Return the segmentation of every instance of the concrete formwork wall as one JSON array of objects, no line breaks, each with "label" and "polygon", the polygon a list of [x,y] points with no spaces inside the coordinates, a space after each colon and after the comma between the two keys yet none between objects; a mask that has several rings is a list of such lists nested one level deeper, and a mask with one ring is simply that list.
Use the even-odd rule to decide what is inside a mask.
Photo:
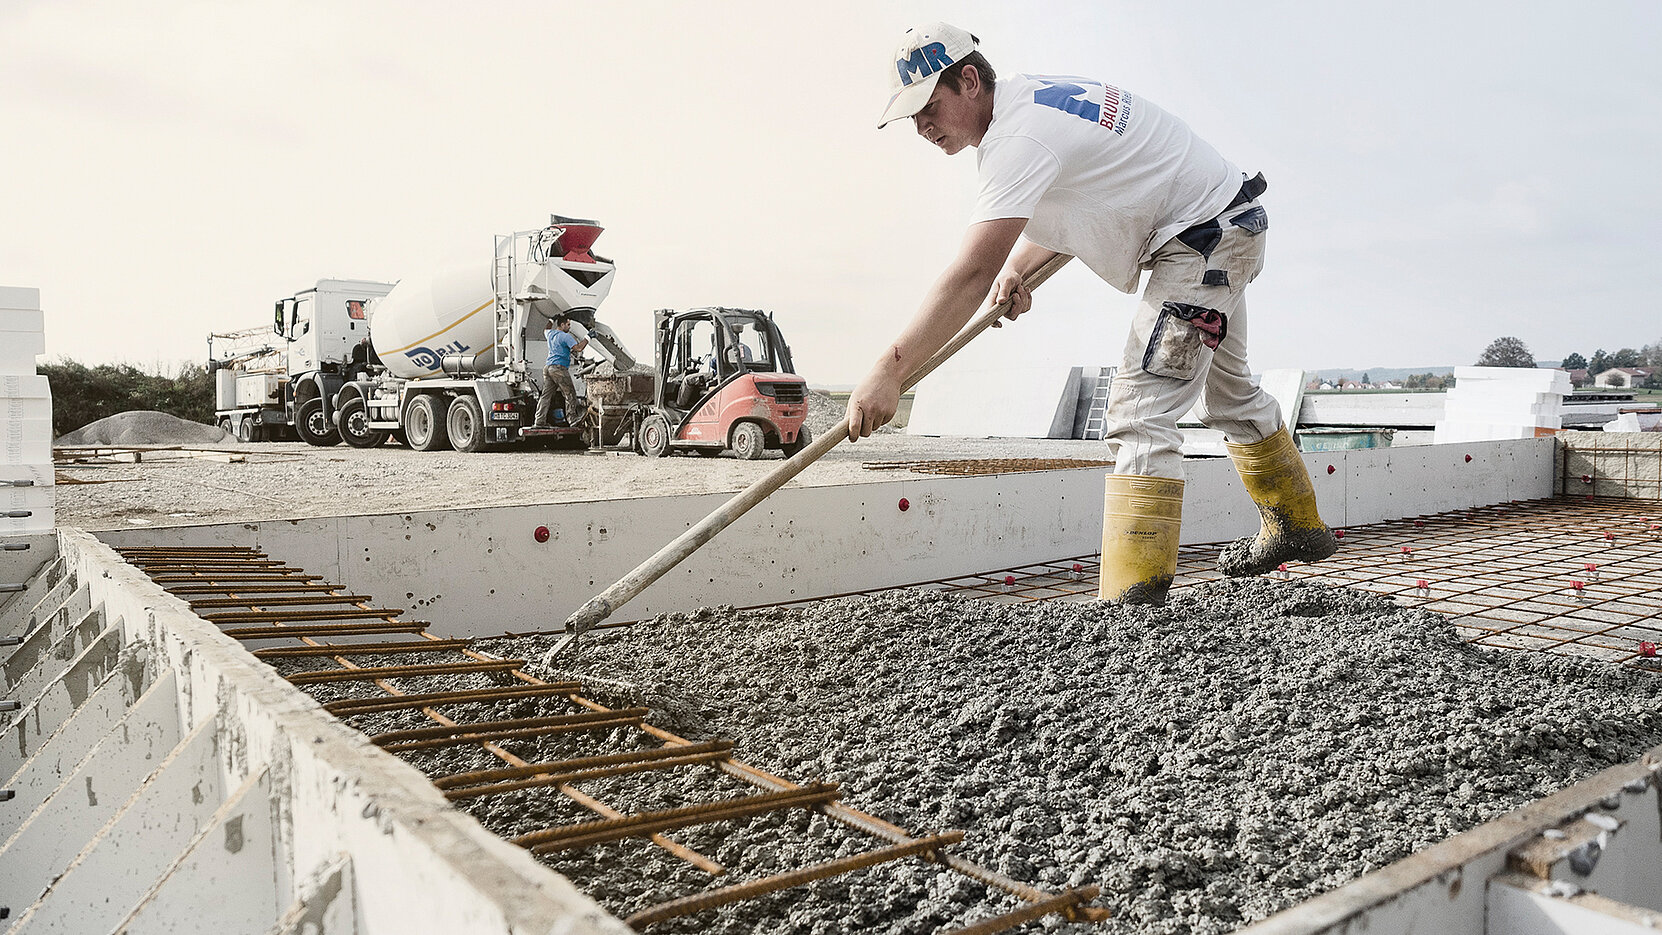
[{"label": "concrete formwork wall", "polygon": [[[620,621],[703,606],[778,603],[953,577],[1096,553],[1100,548],[1103,469],[1083,469],[973,477],[921,476],[881,483],[782,489],[643,593],[618,616]],[[436,633],[470,635],[557,628],[569,613],[728,499],[724,494],[114,531],[99,535],[111,544],[249,545],[433,624]],[[1552,495],[1552,440],[1534,439],[1453,446],[1314,453],[1305,456],[1325,519],[1339,526]],[[1183,542],[1219,542],[1255,532],[1258,516],[1227,459],[1188,461]],[[548,529],[547,542],[536,541],[538,527]]]},{"label": "concrete formwork wall", "polygon": [[1557,437],[1561,443],[1558,476],[1561,492],[1569,494],[1587,494],[1629,498],[1662,499],[1662,432],[1611,432],[1577,431],[1560,433]]},{"label": "concrete formwork wall", "polygon": [[10,807],[20,820],[0,828],[0,855],[12,869],[0,883],[13,920],[6,932],[342,932],[621,933],[629,930],[536,860],[453,809],[427,778],[336,719],[89,534],[61,529],[58,576],[42,600],[56,612],[4,616],[30,632],[58,618],[87,620],[99,636],[79,638],[77,660],[35,691],[20,674],[7,674],[7,697],[24,696],[25,706],[5,730],[15,734],[19,755],[0,762],[21,793]]}]

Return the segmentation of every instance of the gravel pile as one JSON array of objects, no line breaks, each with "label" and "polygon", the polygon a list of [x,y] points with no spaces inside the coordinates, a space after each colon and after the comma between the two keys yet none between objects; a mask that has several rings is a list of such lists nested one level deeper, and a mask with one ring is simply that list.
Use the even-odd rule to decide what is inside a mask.
[{"label": "gravel pile", "polygon": [[[846,399],[839,401],[826,391],[820,390],[811,390],[809,394],[807,422],[815,437],[819,437],[842,422],[846,414]],[[905,417],[902,413],[894,420],[876,430],[876,434],[891,434],[905,431]]]},{"label": "gravel pile", "polygon": [[[1165,608],[1123,608],[1095,603],[1006,605],[909,591],[754,612],[707,609],[592,635],[572,666],[642,686],[617,702],[651,704],[655,722],[693,739],[729,737],[744,760],[794,779],[842,781],[847,802],[920,833],[957,828],[970,832],[958,854],[1050,888],[1097,882],[1116,918],[1098,932],[1211,933],[1231,931],[1662,743],[1662,681],[1646,674],[1565,659],[1477,650],[1460,642],[1444,619],[1373,595],[1311,584],[1257,579],[1214,584],[1178,593]],[[778,932],[927,931],[998,909],[979,886],[913,862],[792,895],[766,927]],[[586,852],[552,862],[616,912],[711,885],[702,874],[635,844],[628,851]],[[793,820],[818,844],[789,846],[743,826],[677,837],[741,868],[745,859],[783,866],[865,847],[819,817],[800,812]],[[734,912],[698,916],[689,931],[752,931],[759,919]],[[550,816],[519,816],[501,802],[475,814],[509,834]],[[482,640],[486,651],[535,659],[546,640]],[[735,882],[755,872],[744,868],[716,884]],[[612,804],[632,808],[621,785]]]},{"label": "gravel pile", "polygon": [[57,446],[126,446],[217,444],[231,440],[231,436],[218,427],[185,420],[169,414],[155,411],[134,410],[120,413],[93,422],[60,437],[53,443]]}]

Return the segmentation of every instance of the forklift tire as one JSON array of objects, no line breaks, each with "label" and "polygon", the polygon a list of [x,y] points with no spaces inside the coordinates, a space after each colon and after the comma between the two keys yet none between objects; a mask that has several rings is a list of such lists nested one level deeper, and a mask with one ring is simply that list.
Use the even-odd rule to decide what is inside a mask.
[{"label": "forklift tire", "polygon": [[795,441],[781,446],[783,452],[787,458],[792,457],[808,447],[814,441],[808,425],[804,423],[799,430]]},{"label": "forklift tire", "polygon": [[731,439],[731,448],[741,460],[756,460],[762,457],[766,449],[766,436],[761,426],[753,422],[741,422],[733,427]]},{"label": "forklift tire", "polygon": [[[311,445],[322,447],[328,447],[339,443],[340,437],[334,426],[329,421],[323,410],[323,400],[319,397],[314,397],[301,404],[296,414],[295,428],[302,440]],[[239,426],[239,438],[243,435]]]},{"label": "forklift tire", "polygon": [[408,444],[414,450],[423,451],[446,450],[449,446],[445,414],[438,405],[441,398],[431,394],[424,394],[414,397],[405,410],[403,422]]},{"label": "forklift tire", "polygon": [[476,397],[471,395],[459,395],[451,402],[446,415],[446,430],[452,447],[458,451],[471,453],[484,450],[488,433],[480,403]]},{"label": "forklift tire", "polygon": [[351,447],[362,449],[369,449],[381,446],[388,440],[389,433],[383,430],[368,429],[367,407],[362,397],[352,396],[341,407],[339,419],[339,429],[342,440]]},{"label": "forklift tire", "polygon": [[643,421],[639,431],[639,451],[648,458],[662,457],[669,451],[670,427],[667,420],[661,414],[651,414]]}]

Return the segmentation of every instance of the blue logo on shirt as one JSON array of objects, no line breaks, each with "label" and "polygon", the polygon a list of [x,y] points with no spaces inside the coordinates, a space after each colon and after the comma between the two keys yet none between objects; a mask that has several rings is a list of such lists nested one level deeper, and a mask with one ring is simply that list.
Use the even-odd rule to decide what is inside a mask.
[{"label": "blue logo on shirt", "polygon": [[1080,98],[1087,93],[1085,87],[1060,79],[1038,78],[1046,86],[1034,92],[1034,103],[1041,105],[1051,107],[1096,123],[1100,121],[1101,113],[1100,105]]},{"label": "blue logo on shirt", "polygon": [[896,60],[897,68],[902,86],[909,86],[916,80],[930,76],[941,70],[954,64],[954,60],[947,56],[943,43],[934,42],[918,47],[910,56]]}]

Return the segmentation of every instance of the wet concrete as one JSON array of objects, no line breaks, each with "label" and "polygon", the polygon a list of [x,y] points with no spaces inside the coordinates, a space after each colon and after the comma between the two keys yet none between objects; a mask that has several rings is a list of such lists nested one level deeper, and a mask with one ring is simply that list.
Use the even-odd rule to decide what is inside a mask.
[{"label": "wet concrete", "polygon": [[[1099,882],[1116,919],[1097,932],[1229,932],[1662,743],[1662,681],[1645,674],[1566,659],[1476,650],[1460,642],[1444,619],[1373,595],[1300,582],[1224,581],[1179,593],[1162,608],[1050,603],[1012,606],[911,592],[752,612],[708,609],[593,635],[569,667],[638,683],[656,722],[694,739],[730,737],[740,758],[798,781],[841,781],[848,802],[921,833],[961,827],[970,834],[957,853],[1048,888]],[[774,900],[769,932],[923,931],[993,911],[981,887],[916,861]],[[868,845],[815,815],[797,811],[798,836],[762,822],[675,834],[736,868],[715,886]],[[638,841],[550,861],[619,913],[711,884],[703,874]],[[617,808],[682,795],[723,797],[737,790],[710,786],[714,771],[699,768],[651,794],[619,781],[606,790]],[[506,798],[474,814],[507,832],[562,815],[520,813],[563,805],[512,805]],[[702,915],[678,931],[752,931],[762,907]],[[482,642],[490,652],[536,659],[548,640]]]}]

